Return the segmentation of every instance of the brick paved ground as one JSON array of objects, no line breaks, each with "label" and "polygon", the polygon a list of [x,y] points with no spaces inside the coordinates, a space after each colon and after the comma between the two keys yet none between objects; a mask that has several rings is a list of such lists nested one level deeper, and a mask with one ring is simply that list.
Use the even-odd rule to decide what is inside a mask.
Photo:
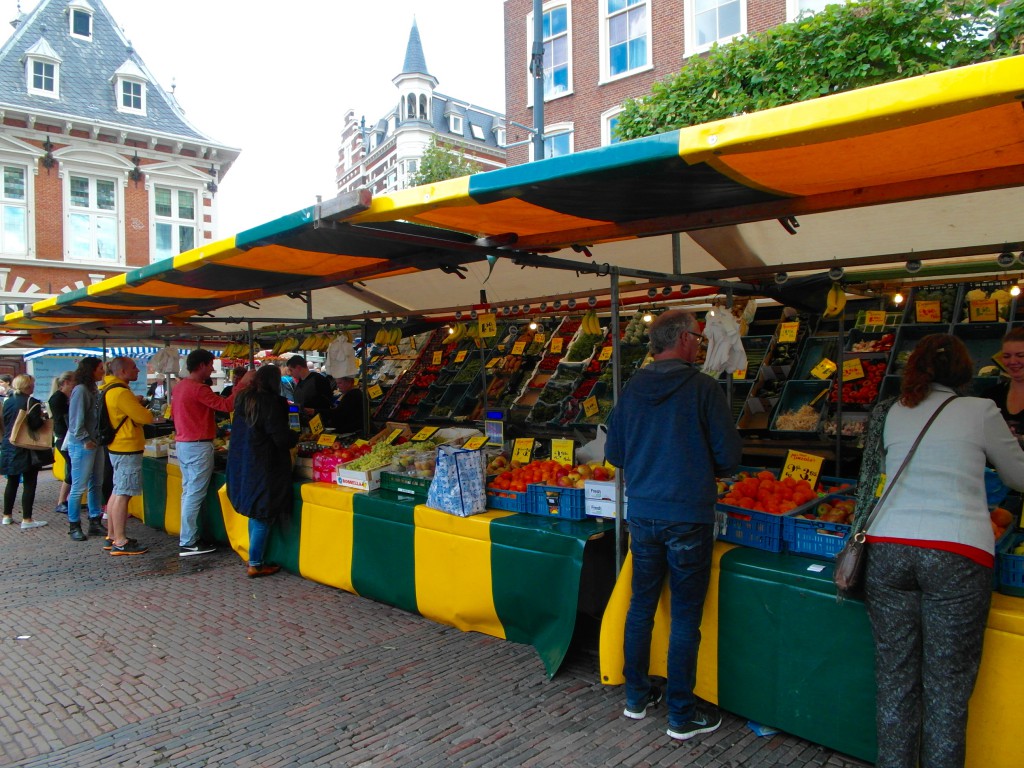
[{"label": "brick paved ground", "polygon": [[272,768],[279,766],[664,766],[864,766],[859,762],[789,736],[755,737],[742,720],[727,714],[720,731],[682,744],[666,737],[663,706],[639,723],[621,719],[622,689],[599,685],[593,636],[576,643],[560,673],[550,682],[532,648],[444,627],[416,616],[287,574],[259,580],[245,579],[242,562],[231,551],[179,560],[176,539],[131,520],[131,533],[152,548],[147,556],[114,559],[101,551],[101,541],[70,542],[64,517],[52,513],[57,484],[41,477],[35,518],[49,520],[49,527],[23,532],[13,525],[0,529],[0,590],[0,764],[37,768],[133,766]]}]

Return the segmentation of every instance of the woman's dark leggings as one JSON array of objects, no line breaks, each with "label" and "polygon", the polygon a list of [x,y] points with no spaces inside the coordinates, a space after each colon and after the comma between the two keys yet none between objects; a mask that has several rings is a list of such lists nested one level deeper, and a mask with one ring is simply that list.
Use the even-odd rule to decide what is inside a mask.
[{"label": "woman's dark leggings", "polygon": [[31,470],[22,474],[8,475],[4,496],[3,516],[8,516],[12,514],[17,494],[19,483],[24,485],[22,496],[22,519],[31,519],[37,483],[38,470]]}]

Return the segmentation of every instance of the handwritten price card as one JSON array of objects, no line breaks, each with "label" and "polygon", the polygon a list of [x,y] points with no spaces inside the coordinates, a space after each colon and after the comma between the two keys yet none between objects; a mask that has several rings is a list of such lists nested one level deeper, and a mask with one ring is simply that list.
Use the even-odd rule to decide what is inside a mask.
[{"label": "handwritten price card", "polygon": [[463,362],[466,358],[467,354],[467,350],[461,350],[455,355],[454,362],[459,363]]},{"label": "handwritten price card", "polygon": [[488,360],[486,364],[486,369],[491,369],[503,359],[499,356],[495,356]]},{"label": "handwritten price card", "polygon": [[367,393],[371,399],[376,399],[382,396],[383,392],[380,386],[375,384],[368,388]]},{"label": "handwritten price card", "polygon": [[429,426],[421,428],[419,431],[415,433],[411,439],[414,442],[427,440],[438,431],[439,427]]},{"label": "handwritten price card", "polygon": [[746,380],[747,369],[740,369],[742,370],[737,370],[733,372],[732,378],[735,380]]},{"label": "handwritten price card", "polygon": [[786,322],[779,325],[779,334],[778,343],[792,343],[797,341],[799,326],[798,320],[793,322]]},{"label": "handwritten price card", "polygon": [[324,433],[324,434],[319,435],[317,442],[318,446],[332,447],[336,440],[336,436],[333,434]]},{"label": "handwritten price card", "polygon": [[816,484],[823,462],[823,457],[795,450],[789,450],[781,474],[781,478],[792,477],[796,480],[806,480],[813,488]]},{"label": "handwritten price card", "polygon": [[397,428],[393,430],[388,435],[384,437],[382,442],[389,445],[394,443],[403,433],[403,429]]},{"label": "handwritten price card", "polygon": [[526,341],[518,341],[513,344],[510,354],[519,356],[523,354],[526,348]]},{"label": "handwritten price card", "polygon": [[941,302],[929,300],[927,301],[919,301],[915,303],[915,315],[917,323],[937,323],[941,322]]},{"label": "handwritten price card", "polygon": [[585,416],[589,417],[597,414],[599,410],[599,406],[595,396],[590,396],[583,401],[583,409]]},{"label": "handwritten price card", "polygon": [[887,313],[883,310],[868,310],[865,315],[865,326],[885,326]]},{"label": "handwritten price card", "polygon": [[488,338],[497,336],[497,328],[496,315],[493,313],[486,313],[479,316],[478,320],[479,334],[481,338]]},{"label": "handwritten price card", "polygon": [[533,341],[539,343],[544,343],[546,339],[545,333],[538,332],[534,334]]},{"label": "handwritten price card", "polygon": [[511,460],[519,462],[522,466],[530,463],[534,443],[533,438],[519,438],[514,441]]},{"label": "handwritten price card", "polygon": [[830,378],[837,371],[837,366],[834,362],[827,358],[823,358],[810,372],[811,376],[822,380]]},{"label": "handwritten price card", "polygon": [[396,345],[391,345],[388,347],[390,356],[397,356],[399,353],[399,347]]},{"label": "handwritten price card", "polygon": [[562,464],[574,464],[574,441],[570,439],[551,439],[551,458],[556,461]]},{"label": "handwritten price card", "polygon": [[550,350],[552,354],[558,354],[562,353],[564,341],[563,337],[553,337],[551,341]]},{"label": "handwritten price card", "polygon": [[996,300],[989,299],[987,300],[973,300],[969,302],[969,318],[970,322],[998,322],[998,309]]},{"label": "handwritten price card", "polygon": [[611,359],[613,351],[613,346],[606,346],[601,349],[598,360],[602,361],[606,361]]},{"label": "handwritten price card", "polygon": [[432,365],[441,365],[443,357],[443,353],[439,350],[432,353]]},{"label": "handwritten price card", "polygon": [[857,380],[865,377],[861,358],[844,359],[842,371],[842,379],[844,382]]},{"label": "handwritten price card", "polygon": [[315,414],[309,421],[309,427],[311,432],[314,437],[320,435],[324,429],[322,420],[319,414]]},{"label": "handwritten price card", "polygon": [[470,438],[463,444],[462,449],[471,451],[478,450],[486,444],[487,440],[487,436],[475,436]]}]

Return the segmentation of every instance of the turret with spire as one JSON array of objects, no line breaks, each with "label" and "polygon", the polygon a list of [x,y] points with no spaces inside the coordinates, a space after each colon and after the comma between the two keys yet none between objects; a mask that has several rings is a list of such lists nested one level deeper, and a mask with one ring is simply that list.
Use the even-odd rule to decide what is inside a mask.
[{"label": "turret with spire", "polygon": [[433,92],[439,82],[428,70],[416,21],[414,17],[408,41],[402,70],[392,81],[399,90],[399,120],[403,122],[411,120],[421,120],[430,121],[430,111],[433,99]]}]

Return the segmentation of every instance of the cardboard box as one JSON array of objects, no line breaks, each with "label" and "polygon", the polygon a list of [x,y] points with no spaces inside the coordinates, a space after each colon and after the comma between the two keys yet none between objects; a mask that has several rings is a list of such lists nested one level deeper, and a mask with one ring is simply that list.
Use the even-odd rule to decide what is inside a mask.
[{"label": "cardboard box", "polygon": [[157,443],[153,441],[147,441],[144,447],[143,455],[147,457],[160,458],[166,458],[168,455],[168,445],[165,443]]},{"label": "cardboard box", "polygon": [[[585,511],[588,516],[607,518],[614,519],[616,503],[614,500],[587,498],[585,500]],[[627,509],[628,505],[625,501],[623,504],[623,519],[627,518]]]},{"label": "cardboard box", "polygon": [[385,427],[369,439],[368,443],[372,446],[383,440],[390,435],[393,431],[397,429],[401,431],[401,437],[410,438],[414,433],[408,424],[393,422],[386,422]]},{"label": "cardboard box", "polygon": [[366,491],[377,490],[380,486],[380,476],[381,472],[389,469],[390,465],[368,471],[351,470],[345,469],[345,465],[338,465],[336,472],[336,482],[339,486],[356,490]]},{"label": "cardboard box", "polygon": [[[585,498],[590,499],[595,499],[616,500],[616,484],[614,480],[606,481],[588,480],[585,481]],[[628,500],[628,495],[624,496]]]}]

